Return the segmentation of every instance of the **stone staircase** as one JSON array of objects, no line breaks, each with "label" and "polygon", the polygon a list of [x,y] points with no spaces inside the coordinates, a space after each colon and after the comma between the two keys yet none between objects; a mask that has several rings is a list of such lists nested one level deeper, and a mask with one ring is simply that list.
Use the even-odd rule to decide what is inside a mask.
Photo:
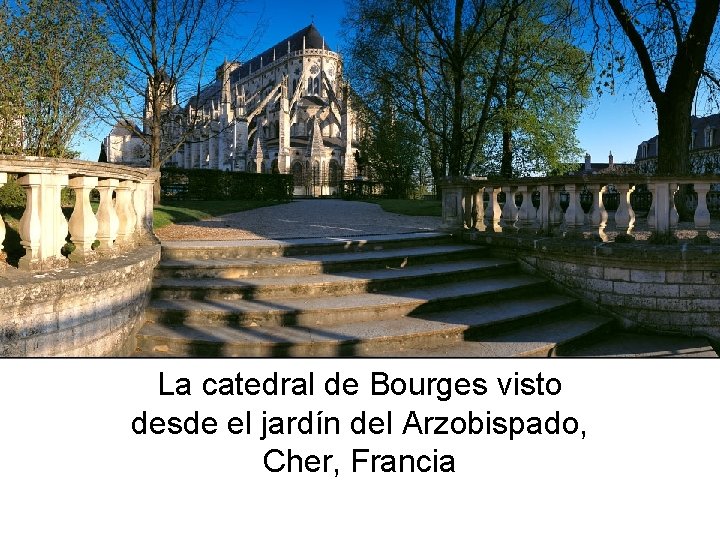
[{"label": "stone staircase", "polygon": [[612,322],[609,318],[583,312],[577,300],[555,292],[543,279],[521,273],[516,262],[490,257],[484,247],[456,243],[450,235],[439,233],[416,233],[340,239],[265,240],[233,242],[164,242],[161,262],[156,270],[153,297],[146,313],[146,322],[137,336],[137,356],[480,356],[548,356],[607,331]]}]

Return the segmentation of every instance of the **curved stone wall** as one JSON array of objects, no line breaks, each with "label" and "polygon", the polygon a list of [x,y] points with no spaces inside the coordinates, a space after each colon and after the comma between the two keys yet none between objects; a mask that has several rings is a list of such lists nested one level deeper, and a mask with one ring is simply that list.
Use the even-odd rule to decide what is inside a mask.
[{"label": "curved stone wall", "polygon": [[3,299],[0,314],[0,356],[124,356],[134,351],[134,333],[144,320],[144,309],[149,298],[153,272],[160,255],[160,245],[148,245],[140,248],[122,257],[101,261],[89,266],[68,268],[60,271],[30,275],[21,271],[9,271],[0,278],[0,294]]},{"label": "curved stone wall", "polygon": [[[72,160],[0,156],[0,184],[7,182],[9,174],[16,175],[26,194],[24,211],[16,227],[24,255],[13,265],[7,264],[5,254],[6,226],[0,218],[0,356],[102,356],[131,354],[134,349],[134,333],[144,320],[144,308],[149,299],[153,272],[160,258],[160,246],[152,230],[152,189],[159,176],[157,170]],[[61,189],[66,187],[76,192],[72,212],[61,207]],[[95,189],[99,194],[99,206],[93,211],[91,194]]]},{"label": "curved stone wall", "polygon": [[541,274],[549,279],[560,289],[584,301],[586,305],[612,315],[626,328],[643,329],[658,332],[703,336],[720,341],[720,246],[683,244],[668,246],[628,244],[572,242],[559,238],[536,239],[520,236],[465,233],[468,239],[494,247],[494,251],[505,256],[516,257],[526,271]]}]

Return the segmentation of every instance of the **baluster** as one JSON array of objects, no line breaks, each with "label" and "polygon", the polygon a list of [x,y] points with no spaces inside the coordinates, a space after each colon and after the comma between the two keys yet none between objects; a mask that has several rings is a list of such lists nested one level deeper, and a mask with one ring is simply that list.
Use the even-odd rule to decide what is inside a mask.
[{"label": "baluster", "polygon": [[26,207],[20,222],[20,229],[21,245],[25,248],[26,254],[19,260],[19,268],[26,270],[42,270],[67,266],[67,259],[63,257],[61,251],[64,246],[68,231],[68,224],[61,207],[61,189],[68,184],[68,176],[59,174],[33,173],[19,177],[19,183],[26,190]]},{"label": "baluster", "polygon": [[518,186],[517,190],[522,196],[522,203],[517,215],[517,227],[519,231],[524,232],[531,230],[534,222],[534,208],[532,204],[532,192],[527,185]]},{"label": "baluster", "polygon": [[710,182],[705,182],[699,183],[695,182],[694,187],[698,197],[698,201],[694,216],[695,227],[697,231],[697,235],[694,240],[696,243],[709,243],[708,232],[710,224],[710,214],[707,205],[707,194],[710,189]]},{"label": "baluster", "polygon": [[619,195],[619,205],[615,215],[615,221],[618,231],[616,241],[626,241],[634,239],[631,235],[634,228],[635,215],[630,204],[630,196],[634,187],[631,189],[629,184],[615,184]]},{"label": "baluster", "polygon": [[136,224],[135,222],[136,233],[138,237],[142,237],[145,233],[144,220],[145,215],[146,193],[145,194],[146,184],[137,181],[132,196],[132,203],[136,217]]},{"label": "baluster", "polygon": [[92,250],[92,245],[95,241],[98,228],[98,222],[90,204],[90,193],[98,184],[98,177],[79,176],[70,179],[69,187],[75,191],[75,205],[69,221],[69,229],[72,241],[76,248],[69,256],[70,260],[77,262],[88,262],[97,259],[97,253]]},{"label": "baluster", "polygon": [[515,201],[515,190],[510,186],[506,186],[501,189],[506,194],[505,203],[501,213],[502,225],[502,232],[516,232],[515,225],[518,214],[518,210]]},{"label": "baluster", "polygon": [[[606,232],[609,216],[604,204],[603,195],[608,193],[609,189],[607,185],[604,185],[597,193],[598,197],[597,201],[598,211],[597,221],[598,235],[599,239],[604,242],[608,242],[609,238]],[[593,218],[593,225],[595,225],[595,218]]]},{"label": "baluster", "polygon": [[126,246],[131,245],[133,242],[136,223],[135,211],[132,202],[132,197],[135,187],[135,183],[130,180],[120,181],[116,190],[115,208],[119,223],[117,235],[117,242]]},{"label": "baluster", "polygon": [[98,190],[100,194],[100,202],[96,216],[98,223],[97,239],[100,243],[98,250],[102,252],[111,252],[118,233],[119,221],[112,198],[113,192],[120,182],[116,179],[104,179],[98,181]]},{"label": "baluster", "polygon": [[601,205],[601,189],[599,184],[590,184],[586,187],[590,192],[592,196],[591,205],[587,217],[589,225],[594,228],[598,228],[602,218],[600,209]]},{"label": "baluster", "polygon": [[490,192],[490,203],[486,211],[486,216],[489,216],[489,221],[487,224],[493,232],[502,232],[502,228],[500,224],[501,218],[501,208],[498,200],[498,196],[501,191],[501,188],[493,188]]},{"label": "baluster", "polygon": [[484,199],[484,195],[485,187],[479,187],[477,191],[475,192],[473,197],[474,201],[473,213],[474,225],[473,225],[475,229],[481,232],[485,232],[486,228],[485,223],[483,218],[485,214]]},{"label": "baluster", "polygon": [[[0,213],[0,263],[3,263],[6,259],[6,254],[3,248],[3,244],[6,236],[6,229],[4,221]],[[7,183],[7,173],[3,172],[0,175],[0,186],[1,186]],[[0,264],[0,273],[4,270],[6,265],[4,264]]]},{"label": "baluster", "polygon": [[40,209],[40,197],[41,175],[34,173],[25,175],[19,177],[18,182],[25,190],[26,198],[26,202],[24,211],[19,222],[19,235],[21,239],[21,245],[25,250],[25,255],[19,259],[18,268],[25,270],[37,270],[41,268],[40,251],[41,230]]},{"label": "baluster", "polygon": [[576,184],[566,184],[565,189],[569,196],[569,204],[564,216],[565,220],[565,236],[576,237],[581,235],[581,228],[584,222],[584,213],[580,204],[579,197],[580,194]]}]

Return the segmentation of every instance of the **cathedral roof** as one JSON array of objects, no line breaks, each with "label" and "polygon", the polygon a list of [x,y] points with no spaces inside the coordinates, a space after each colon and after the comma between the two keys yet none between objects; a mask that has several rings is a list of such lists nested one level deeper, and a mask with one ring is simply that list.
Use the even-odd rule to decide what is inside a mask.
[{"label": "cathedral roof", "polygon": [[290,52],[301,51],[303,48],[303,41],[306,49],[318,49],[331,50],[324,41],[324,39],[317,29],[314,24],[310,25],[287,37],[265,51],[246,62],[233,72],[231,76],[231,82],[234,83],[246,77],[251,73],[261,69],[261,65],[265,66],[282,57],[288,54],[288,46]]},{"label": "cathedral roof", "polygon": [[[262,53],[254,57],[245,63],[234,69],[230,75],[230,83],[235,84],[240,80],[261,69],[261,58],[263,67],[282,57],[287,55],[289,42],[290,52],[303,51],[303,37],[306,49],[321,49],[333,51],[324,43],[324,39],[315,26],[311,24],[279,42]],[[193,105],[193,107],[204,106],[211,101],[215,101],[219,98],[222,86],[222,79],[217,78],[203,88],[199,96],[191,97],[188,103]]]}]

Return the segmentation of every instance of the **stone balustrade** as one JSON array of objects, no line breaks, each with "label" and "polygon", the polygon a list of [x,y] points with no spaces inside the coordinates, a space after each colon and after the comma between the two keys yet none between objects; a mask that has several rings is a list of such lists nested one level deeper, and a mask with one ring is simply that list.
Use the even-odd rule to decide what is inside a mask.
[{"label": "stone balustrade", "polygon": [[[25,209],[19,222],[18,231],[25,252],[18,262],[18,269],[33,272],[38,272],[67,267],[70,262],[87,263],[104,256],[110,257],[117,256],[144,242],[153,241],[152,227],[153,185],[159,178],[159,171],[108,164],[58,159],[0,156],[0,184],[6,183],[9,174],[15,174],[26,195]],[[61,205],[61,191],[64,187],[75,191],[75,202],[69,221],[65,217]],[[93,188],[99,192],[100,198],[97,214],[93,212],[90,199]],[[5,224],[0,222],[0,247],[4,256]],[[69,232],[69,241],[74,247],[69,256],[63,254]],[[0,272],[8,268],[5,262],[0,268]]]},{"label": "stone balustrade", "polygon": [[[144,320],[144,310],[150,296],[153,272],[160,258],[160,246],[152,231],[153,185],[159,178],[159,171],[110,164],[58,159],[0,156],[0,184],[6,184],[10,175],[14,175],[25,192],[25,205],[17,226],[18,236],[7,234],[5,222],[0,220],[0,356],[102,356],[131,354],[135,348],[134,335]],[[74,190],[74,204],[68,220],[60,203],[62,188]],[[99,195],[99,205],[94,213],[91,194],[95,189]],[[6,253],[12,235],[12,249]]]},{"label": "stone balustrade", "polygon": [[[585,177],[530,178],[507,181],[491,181],[481,178],[448,179],[443,186],[443,224],[467,241],[488,246],[496,256],[515,258],[525,271],[541,274],[561,290],[582,300],[586,307],[613,316],[620,325],[628,329],[705,336],[720,343],[720,220],[716,218],[720,209],[720,195],[710,187],[720,182],[720,176],[670,177],[592,175]],[[680,213],[675,202],[681,202],[684,207]]]},{"label": "stone balustrade", "polygon": [[[482,232],[509,233],[527,233],[539,236],[560,236],[578,239],[585,238],[603,241],[627,242],[637,239],[664,243],[673,242],[677,237],[678,227],[682,225],[683,237],[696,243],[708,243],[711,220],[708,199],[712,184],[720,184],[720,177],[712,176],[679,177],[675,178],[661,177],[596,175],[585,177],[530,178],[494,181],[475,177],[447,180],[443,186],[443,222],[446,227],[472,229]],[[678,189],[686,184],[694,189],[689,201],[693,209],[693,220],[681,224],[675,203],[678,197],[688,197]],[[615,208],[606,208],[608,196],[613,198]],[[644,206],[642,213],[635,206]],[[639,198],[640,190],[645,196]]]}]

